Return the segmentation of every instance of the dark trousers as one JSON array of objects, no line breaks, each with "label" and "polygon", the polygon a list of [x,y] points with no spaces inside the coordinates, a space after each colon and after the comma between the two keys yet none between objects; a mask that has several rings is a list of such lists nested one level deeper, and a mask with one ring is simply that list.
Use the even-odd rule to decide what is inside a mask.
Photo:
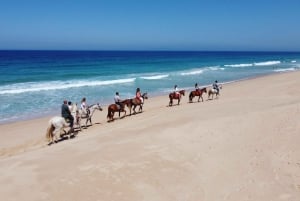
[{"label": "dark trousers", "polygon": [[70,123],[70,127],[73,128],[74,120],[73,116],[71,115],[69,115],[63,118],[68,119]]},{"label": "dark trousers", "polygon": [[123,104],[119,102],[116,102],[116,104],[120,106],[120,111],[123,107]]}]

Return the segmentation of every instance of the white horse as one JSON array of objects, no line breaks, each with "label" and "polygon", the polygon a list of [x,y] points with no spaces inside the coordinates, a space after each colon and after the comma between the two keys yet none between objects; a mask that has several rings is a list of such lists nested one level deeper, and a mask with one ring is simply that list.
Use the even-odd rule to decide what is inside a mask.
[{"label": "white horse", "polygon": [[82,109],[79,109],[78,111],[79,115],[77,116],[79,117],[78,120],[78,124],[80,128],[81,131],[81,121],[82,119],[86,119],[85,126],[86,128],[89,121],[92,126],[92,117],[96,109],[97,110],[101,111],[103,110],[101,106],[100,106],[98,102],[97,104],[93,104],[89,106],[88,106],[86,114]]},{"label": "white horse", "polygon": [[220,94],[220,90],[222,89],[222,86],[220,86],[219,89],[219,91],[215,89],[209,89],[208,92],[208,101],[210,99],[210,95],[212,97],[211,100],[212,100],[214,95],[215,95],[217,99]]},{"label": "white horse", "polygon": [[49,120],[49,125],[46,132],[46,138],[47,138],[49,142],[53,143],[57,141],[58,139],[57,135],[61,135],[61,134],[63,131],[65,135],[67,133],[64,131],[64,127],[69,127],[69,125],[65,120],[63,117],[55,116]]}]

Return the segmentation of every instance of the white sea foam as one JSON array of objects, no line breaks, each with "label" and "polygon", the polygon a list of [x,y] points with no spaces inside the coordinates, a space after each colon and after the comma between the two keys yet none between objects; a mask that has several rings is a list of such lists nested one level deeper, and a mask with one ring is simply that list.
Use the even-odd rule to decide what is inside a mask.
[{"label": "white sea foam", "polygon": [[275,69],[274,72],[279,72],[292,71],[297,70],[294,68],[285,68],[283,69]]},{"label": "white sea foam", "polygon": [[226,67],[250,67],[254,65],[252,64],[249,63],[245,64],[235,64],[227,65],[223,65]]},{"label": "white sea foam", "polygon": [[297,61],[296,60],[292,60],[291,63],[296,63]]},{"label": "white sea foam", "polygon": [[169,76],[168,74],[163,74],[165,75],[158,75],[150,76],[146,76],[140,77],[141,79],[150,80],[156,80],[165,78]]},{"label": "white sea foam", "polygon": [[188,72],[185,72],[179,73],[184,76],[187,75],[192,75],[201,74],[205,71],[202,69],[196,69],[192,70]]},{"label": "white sea foam", "polygon": [[206,70],[210,70],[214,71],[219,70],[224,70],[224,68],[220,68],[219,66],[211,66],[213,67],[208,67],[204,69]]},{"label": "white sea foam", "polygon": [[0,87],[0,94],[16,94],[21,93],[32,92],[48,90],[55,90],[73,88],[77,88],[87,86],[97,86],[106,85],[121,84],[133,82],[135,81],[135,78],[129,78],[127,79],[108,80],[104,81],[67,81],[69,82],[57,81],[50,82],[36,83],[33,82],[29,83],[22,83],[10,85],[8,85]]},{"label": "white sea foam", "polygon": [[267,66],[279,64],[282,62],[280,61],[268,61],[264,62],[259,62],[253,64],[256,66]]}]

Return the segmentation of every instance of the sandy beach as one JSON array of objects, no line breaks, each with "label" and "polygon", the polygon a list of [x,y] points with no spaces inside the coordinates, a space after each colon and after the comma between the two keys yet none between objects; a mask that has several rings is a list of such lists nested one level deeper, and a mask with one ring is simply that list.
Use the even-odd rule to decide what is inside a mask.
[{"label": "sandy beach", "polygon": [[67,200],[140,201],[144,200],[151,201],[217,201],[226,200],[230,201],[253,200],[257,201],[276,200],[300,201],[300,71],[265,76],[224,85],[219,98],[207,101],[207,94],[204,95],[204,102],[188,103],[188,93],[183,98],[179,106],[168,107],[168,96],[152,97],[145,101],[144,112],[108,123],[106,118],[107,106],[102,112],[96,111],[93,120],[94,125],[85,129],[74,138],[49,146],[44,136],[50,117],[0,125],[0,185],[1,200],[9,201],[18,200],[28,201],[39,200]]}]

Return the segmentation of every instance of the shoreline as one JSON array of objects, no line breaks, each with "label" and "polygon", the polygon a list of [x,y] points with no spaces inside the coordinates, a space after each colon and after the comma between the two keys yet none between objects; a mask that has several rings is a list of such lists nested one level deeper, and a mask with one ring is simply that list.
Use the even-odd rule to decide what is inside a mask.
[{"label": "shoreline", "polygon": [[[24,116],[22,119],[3,121],[5,122],[0,122],[0,126],[3,125],[9,124],[13,124],[19,122],[23,122],[40,119],[49,118],[49,119],[54,116],[60,116],[60,111],[56,112],[54,112],[50,114],[37,114],[36,116],[30,117],[27,119],[26,120]],[[218,83],[225,86],[232,83],[238,82],[255,79],[262,77],[285,73],[291,73],[300,71],[300,70],[295,70],[291,71],[287,70],[288,71],[276,72],[263,74],[250,77],[242,78],[241,79],[224,82]],[[152,96],[150,94],[151,98],[167,96],[169,94],[165,92],[158,92],[153,94],[155,94],[156,95]],[[105,103],[101,104],[100,102],[101,107],[106,107],[111,104],[112,104],[112,102],[110,103]],[[188,91],[190,91],[194,89],[194,88],[192,85],[191,87],[185,88],[184,89]],[[211,87],[211,83],[210,85],[200,85],[200,87]],[[171,88],[170,91],[172,91]],[[61,106],[57,107],[60,108],[60,107]]]}]

